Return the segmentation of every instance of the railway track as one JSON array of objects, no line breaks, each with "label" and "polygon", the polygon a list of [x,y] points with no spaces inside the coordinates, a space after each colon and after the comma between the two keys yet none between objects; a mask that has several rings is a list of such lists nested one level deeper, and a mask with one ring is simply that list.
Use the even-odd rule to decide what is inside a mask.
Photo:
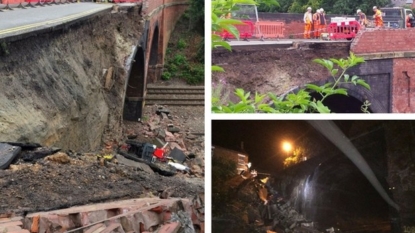
[{"label": "railway track", "polygon": [[156,104],[161,105],[191,106],[204,106],[204,100],[205,102],[204,93],[204,86],[158,86],[148,85],[147,88],[145,100],[145,105],[152,105]]}]

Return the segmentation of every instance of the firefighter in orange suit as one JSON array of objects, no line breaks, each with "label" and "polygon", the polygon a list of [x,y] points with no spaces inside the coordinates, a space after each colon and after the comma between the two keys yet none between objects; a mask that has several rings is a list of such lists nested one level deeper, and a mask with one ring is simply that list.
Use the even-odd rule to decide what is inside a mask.
[{"label": "firefighter in orange suit", "polygon": [[313,26],[314,34],[314,38],[319,38],[320,36],[320,30],[319,32],[320,28],[319,26],[320,24],[320,10],[318,9],[313,15]]},{"label": "firefighter in orange suit", "polygon": [[383,22],[382,13],[375,5],[373,8],[373,10],[375,13],[373,16],[373,17],[375,21],[375,26],[377,27],[381,27],[383,26]]},{"label": "firefighter in orange suit", "polygon": [[325,13],[323,8],[319,9],[320,11],[320,19],[319,32],[320,34],[324,32],[325,32],[327,24],[326,18],[325,17]]},{"label": "firefighter in orange suit", "polygon": [[307,8],[307,12],[305,12],[303,20],[305,24],[304,34],[304,38],[306,39],[310,39],[311,37],[312,18],[312,12],[311,14],[312,9],[313,8],[309,7]]}]

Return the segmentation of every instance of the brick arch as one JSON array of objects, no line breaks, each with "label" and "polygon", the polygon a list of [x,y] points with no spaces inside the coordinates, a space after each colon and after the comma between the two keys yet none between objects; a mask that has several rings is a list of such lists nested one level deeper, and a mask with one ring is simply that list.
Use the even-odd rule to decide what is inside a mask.
[{"label": "brick arch", "polygon": [[160,54],[159,50],[160,46],[160,33],[159,24],[160,23],[156,22],[152,33],[150,44],[149,59],[148,68],[147,79],[150,83],[154,82],[158,79],[161,74],[160,72],[156,72],[159,70],[157,68],[160,63],[160,58],[159,53]]},{"label": "brick arch", "polygon": [[165,53],[170,35],[179,19],[187,8],[190,3],[185,0],[143,0],[142,5],[138,10],[142,12],[143,20],[143,32],[135,51],[130,60],[126,60],[129,72],[128,79],[126,82],[125,89],[126,90],[123,116],[124,120],[129,120],[136,121],[141,117],[144,104],[147,83],[156,81],[161,75],[164,62]]},{"label": "brick arch", "polygon": [[142,112],[143,102],[142,98],[144,94],[145,88],[145,53],[143,47],[136,47],[134,54],[131,61],[131,66],[126,84],[126,91],[123,110],[123,116],[124,120],[133,121],[137,121],[141,116]]}]

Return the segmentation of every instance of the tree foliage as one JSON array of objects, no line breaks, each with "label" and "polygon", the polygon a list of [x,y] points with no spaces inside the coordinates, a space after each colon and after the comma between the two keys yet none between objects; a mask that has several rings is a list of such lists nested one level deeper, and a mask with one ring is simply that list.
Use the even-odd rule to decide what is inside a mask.
[{"label": "tree foliage", "polygon": [[191,0],[190,2],[190,6],[188,10],[189,19],[190,27],[193,30],[197,31],[200,35],[204,36],[204,17],[205,13],[204,6],[204,0]]},{"label": "tree foliage", "polygon": [[263,12],[272,12],[276,11],[281,12],[300,13],[304,13],[309,6],[313,8],[314,13],[316,9],[323,8],[327,14],[337,14],[352,15],[356,14],[356,10],[360,9],[367,14],[373,14],[372,9],[373,6],[383,7],[392,5],[390,0],[333,0],[279,0],[279,6],[274,9],[269,9],[261,7],[257,9]]},{"label": "tree foliage", "polygon": [[229,195],[229,191],[225,184],[230,178],[236,175],[235,171],[236,171],[237,164],[233,161],[219,156],[212,156],[212,192],[213,204],[212,209],[214,214],[218,214],[222,212],[227,203],[231,197]]},{"label": "tree foliage", "polygon": [[284,168],[287,168],[294,165],[306,160],[304,159],[308,158],[307,157],[305,149],[302,147],[296,147],[293,151],[291,155],[285,159],[283,163],[284,163]]}]

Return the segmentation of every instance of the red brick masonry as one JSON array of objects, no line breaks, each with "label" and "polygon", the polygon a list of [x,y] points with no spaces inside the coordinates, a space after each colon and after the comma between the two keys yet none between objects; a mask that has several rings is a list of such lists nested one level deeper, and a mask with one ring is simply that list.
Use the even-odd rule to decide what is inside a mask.
[{"label": "red brick masonry", "polygon": [[415,112],[415,38],[415,28],[408,29],[367,29],[358,33],[356,37],[353,41],[350,50],[357,55],[367,55],[378,56],[378,59],[382,59],[382,56],[391,57],[387,59],[393,59],[393,70],[391,71],[392,85],[392,112],[397,113],[411,113]]},{"label": "red brick masonry", "polygon": [[181,213],[188,217],[188,223],[193,225],[199,232],[204,233],[204,195],[199,195],[191,200],[187,199],[178,199],[174,198],[170,199],[148,198],[126,200],[108,203],[81,206],[47,212],[42,212],[30,214],[23,219],[21,217],[9,218],[0,218],[0,232],[15,233],[36,233],[81,232],[89,233],[122,232],[153,232],[157,230],[160,233],[177,233],[181,226],[186,224],[186,221],[171,221],[173,216]]},{"label": "red brick masonry", "polygon": [[351,47],[351,51],[357,54],[359,54],[389,52],[415,51],[415,28],[407,29],[381,29],[369,28],[360,32],[353,41]]}]

